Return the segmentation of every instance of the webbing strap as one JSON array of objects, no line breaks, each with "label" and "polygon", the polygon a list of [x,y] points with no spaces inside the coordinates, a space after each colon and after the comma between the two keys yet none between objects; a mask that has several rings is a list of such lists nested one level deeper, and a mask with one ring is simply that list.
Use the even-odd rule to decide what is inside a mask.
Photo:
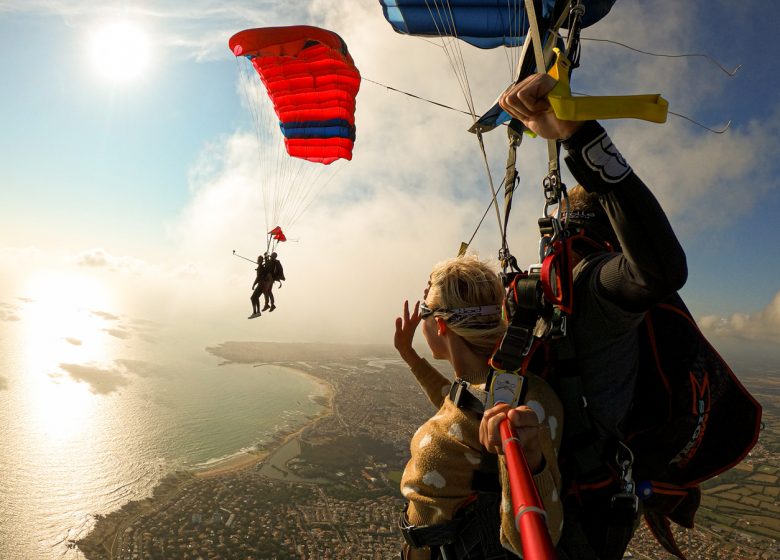
[{"label": "webbing strap", "polygon": [[507,127],[509,143],[504,182],[504,221],[502,245],[502,249],[507,249],[507,231],[512,204],[512,200],[515,189],[519,180],[519,175],[516,167],[517,149],[521,144],[523,135],[511,127]]}]

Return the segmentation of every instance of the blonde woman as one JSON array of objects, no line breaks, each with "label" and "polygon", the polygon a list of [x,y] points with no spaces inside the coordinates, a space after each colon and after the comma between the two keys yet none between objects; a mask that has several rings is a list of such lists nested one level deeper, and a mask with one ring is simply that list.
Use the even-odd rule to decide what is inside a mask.
[{"label": "blonde woman", "polygon": [[[402,476],[401,493],[409,501],[400,523],[406,542],[403,557],[411,560],[444,558],[471,559],[496,558],[516,558],[521,551],[520,538],[514,527],[505,472],[491,460],[496,449],[485,449],[480,442],[480,424],[485,401],[485,386],[490,369],[488,359],[507,328],[500,309],[505,294],[500,280],[492,268],[473,256],[463,256],[440,263],[432,271],[422,304],[417,302],[411,312],[408,301],[404,303],[403,316],[396,319],[394,345],[437,411],[413,436],[410,447],[411,457]],[[517,429],[527,460],[547,513],[548,528],[555,543],[560,533],[563,512],[558,498],[560,479],[556,459],[562,425],[562,406],[552,390],[541,378],[529,374],[524,406],[512,411],[510,419]],[[412,344],[414,335],[421,322],[423,335],[435,359],[447,360],[455,371],[455,380],[448,379],[415,351]]]}]

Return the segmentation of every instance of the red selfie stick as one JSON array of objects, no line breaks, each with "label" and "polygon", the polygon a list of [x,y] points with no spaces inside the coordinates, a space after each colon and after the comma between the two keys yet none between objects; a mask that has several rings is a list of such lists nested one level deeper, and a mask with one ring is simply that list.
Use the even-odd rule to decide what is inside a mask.
[{"label": "red selfie stick", "polygon": [[524,560],[555,560],[555,554],[546,523],[545,512],[531,473],[514,429],[507,418],[500,423],[500,433],[502,441],[502,447],[505,454],[516,527],[521,536],[523,555]]}]

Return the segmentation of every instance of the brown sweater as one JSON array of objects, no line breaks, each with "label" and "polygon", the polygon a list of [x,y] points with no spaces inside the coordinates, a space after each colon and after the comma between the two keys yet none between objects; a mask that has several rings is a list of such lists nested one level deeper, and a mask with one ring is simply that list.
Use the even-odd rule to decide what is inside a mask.
[{"label": "brown sweater", "polygon": [[[410,441],[411,457],[404,471],[401,483],[401,493],[409,502],[407,513],[409,523],[419,526],[438,524],[453,519],[459,508],[473,498],[472,479],[474,471],[479,467],[484,449],[479,440],[479,426],[481,418],[474,412],[457,408],[448,396],[452,382],[422,358],[411,370],[431,402],[438,408],[438,412],[419,428]],[[559,539],[562,523],[562,507],[559,499],[560,477],[557,462],[557,451],[560,444],[563,414],[561,403],[545,381],[535,375],[528,375],[528,387],[525,404],[536,411],[542,427],[540,435],[545,464],[544,469],[533,477],[547,513],[547,522],[554,544]],[[503,546],[517,554],[521,553],[520,538],[515,527],[503,455],[500,462],[503,493],[501,509],[501,540]],[[462,379],[483,390],[486,380],[484,374]]]}]

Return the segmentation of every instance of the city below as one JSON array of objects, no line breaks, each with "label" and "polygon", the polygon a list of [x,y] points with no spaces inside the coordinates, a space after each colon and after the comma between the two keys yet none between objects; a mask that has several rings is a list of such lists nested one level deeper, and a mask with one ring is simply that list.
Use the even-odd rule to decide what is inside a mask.
[{"label": "city below", "polygon": [[[207,350],[228,363],[285,365],[315,377],[329,387],[328,396],[314,402],[309,422],[299,431],[278,434],[272,443],[206,471],[173,473],[158,486],[152,498],[127,504],[118,511],[98,517],[94,530],[84,539],[70,544],[89,560],[109,559],[136,560],[158,559],[213,560],[240,559],[397,559],[402,541],[396,525],[403,502],[398,489],[401,472],[409,457],[409,440],[416,429],[435,412],[407,368],[388,347],[230,342]],[[764,406],[764,431],[749,457],[738,466],[705,484],[695,530],[676,530],[679,545],[690,560],[770,559],[780,557],[780,484],[780,392],[776,375],[740,374],[742,380]],[[645,528],[639,528],[625,557],[652,560],[672,559]]]}]

